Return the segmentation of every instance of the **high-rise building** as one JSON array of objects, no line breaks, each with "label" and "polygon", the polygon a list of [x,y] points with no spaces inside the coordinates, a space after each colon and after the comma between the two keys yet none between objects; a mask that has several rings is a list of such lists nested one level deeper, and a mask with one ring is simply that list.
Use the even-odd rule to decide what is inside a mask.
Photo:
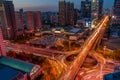
[{"label": "high-rise building", "polygon": [[74,3],[70,2],[66,2],[65,0],[60,0],[59,3],[59,25],[63,26],[66,25],[74,25]]},{"label": "high-rise building", "polygon": [[83,1],[81,1],[81,17],[84,18],[91,18],[91,1],[87,0]]},{"label": "high-rise building", "polygon": [[26,11],[25,13],[26,25],[28,31],[34,31],[35,27],[34,29],[34,16],[32,11]]},{"label": "high-rise building", "polygon": [[24,26],[22,14],[21,12],[17,12],[15,13],[16,15],[16,36],[19,36],[23,34],[24,30]]},{"label": "high-rise building", "polygon": [[1,23],[0,26],[0,56],[6,56],[6,52],[5,47],[3,40],[3,37],[1,27]]},{"label": "high-rise building", "polygon": [[70,24],[70,21],[71,17],[70,19],[71,13],[71,3],[70,2],[66,2],[66,24]]},{"label": "high-rise building", "polygon": [[74,9],[74,24],[75,24],[78,22],[76,21],[80,19],[80,11],[78,9]]},{"label": "high-rise building", "polygon": [[68,2],[66,2],[66,24],[69,25],[74,25],[74,3]]},{"label": "high-rise building", "polygon": [[114,13],[115,19],[115,23],[119,23],[120,25],[120,0],[115,0],[114,3]]},{"label": "high-rise building", "polygon": [[66,25],[66,4],[65,0],[60,0],[59,3],[59,25],[63,26]]},{"label": "high-rise building", "polygon": [[45,25],[50,25],[51,24],[50,20],[51,22],[51,16],[54,16],[59,14],[57,12],[53,12],[47,11],[49,12],[43,12],[41,13],[42,19],[42,24]]},{"label": "high-rise building", "polygon": [[96,18],[97,20],[101,19],[101,18],[103,15],[103,0],[92,0],[92,19]]},{"label": "high-rise building", "polygon": [[35,31],[39,31],[40,28],[42,28],[42,23],[41,12],[39,11],[27,11],[23,14],[25,14],[25,22],[27,30],[28,31],[32,32]]},{"label": "high-rise building", "polygon": [[53,24],[57,25],[58,23],[58,15],[53,15],[50,17],[50,21],[52,25]]},{"label": "high-rise building", "polygon": [[24,9],[22,8],[18,10],[20,11],[19,12],[23,14],[24,13]]},{"label": "high-rise building", "polygon": [[34,22],[35,30],[38,31],[39,31],[40,28],[42,28],[42,23],[41,12],[39,11],[35,11],[34,14]]},{"label": "high-rise building", "polygon": [[22,8],[20,10],[19,8],[19,12],[23,15],[22,16],[24,27],[24,29],[27,29],[25,16],[24,11],[24,9]]},{"label": "high-rise building", "polygon": [[16,24],[15,15],[14,6],[12,1],[2,0],[0,0],[0,22],[2,26],[1,27],[3,34],[3,38],[6,39],[13,39],[15,36],[15,29],[16,31],[15,27],[16,29]]},{"label": "high-rise building", "polygon": [[110,14],[110,10],[111,9],[108,8],[104,9],[104,14]]},{"label": "high-rise building", "polygon": [[[74,19],[75,18],[74,15],[74,3],[72,1],[71,6],[71,10],[70,8],[71,12],[70,10],[71,14],[70,17],[71,17],[70,21],[70,25],[74,25],[75,24]],[[68,14],[69,14],[69,13],[68,12]]]}]

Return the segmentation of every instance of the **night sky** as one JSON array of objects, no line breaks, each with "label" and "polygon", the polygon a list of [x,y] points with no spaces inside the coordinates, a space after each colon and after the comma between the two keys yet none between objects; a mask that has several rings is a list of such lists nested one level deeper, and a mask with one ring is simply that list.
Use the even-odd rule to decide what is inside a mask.
[{"label": "night sky", "polygon": [[[17,10],[20,8],[24,8],[26,10],[34,10],[47,11],[58,11],[58,1],[60,0],[13,0],[15,7],[16,11]],[[114,0],[104,0],[104,8],[111,8],[113,5]],[[65,0],[67,1],[71,1],[75,3],[75,8],[81,9],[80,8],[80,4],[81,0]]]}]

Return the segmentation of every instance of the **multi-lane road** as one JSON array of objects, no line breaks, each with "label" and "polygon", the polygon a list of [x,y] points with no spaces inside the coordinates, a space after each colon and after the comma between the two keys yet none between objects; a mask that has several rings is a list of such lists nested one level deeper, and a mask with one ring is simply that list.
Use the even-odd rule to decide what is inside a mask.
[{"label": "multi-lane road", "polygon": [[[62,76],[61,74],[60,80],[74,80],[76,76],[76,74],[77,74],[85,59],[89,52],[92,48],[94,45],[95,47],[97,43],[96,41],[99,37],[99,39],[103,38],[100,36],[103,35],[104,32],[106,27],[105,24],[107,24],[107,23],[109,19],[109,18],[110,17],[106,16],[99,22],[101,23],[98,23],[97,27],[98,27],[93,33],[86,41],[82,47],[76,51],[70,52],[71,54],[75,52],[75,53],[78,52],[79,54],[73,62],[72,65],[68,66],[66,70],[63,74]],[[6,48],[8,49],[12,49],[18,51],[18,52],[23,51],[29,53],[31,53],[38,56],[44,56],[49,58],[53,58],[53,60],[55,56],[56,56],[60,57],[58,56],[62,55],[62,57],[68,53],[69,52],[64,53],[64,52],[47,49],[37,48],[31,46],[25,45],[15,44],[7,42],[4,44],[6,44]],[[62,58],[62,61],[60,61],[64,63],[64,59]]]},{"label": "multi-lane road", "polygon": [[114,68],[117,66],[120,66],[119,62],[115,62],[115,61],[104,58],[103,55],[95,51],[91,51],[90,54],[91,56],[92,54],[92,57],[96,59],[98,63],[97,65],[89,68],[81,68],[81,70],[79,70],[79,74],[78,72],[77,76],[75,80],[103,80],[103,76],[106,74],[108,74],[114,72]]},{"label": "multi-lane road", "polygon": [[97,29],[95,31],[88,39],[83,46],[80,52],[79,53],[79,54],[74,61],[67,69],[64,74],[60,77],[60,80],[74,80],[76,76],[76,74],[77,74],[85,59],[91,49],[92,49],[93,45],[95,46],[94,42],[95,44],[97,37],[98,39],[100,35],[101,38],[101,32],[105,32],[104,31],[106,27],[105,25],[107,24],[109,20],[109,16],[105,16],[100,22]]},{"label": "multi-lane road", "polygon": [[10,43],[12,42],[6,41],[5,44],[6,48],[8,51],[11,50],[18,52],[24,52],[28,54],[32,54],[38,56],[46,57],[49,58],[54,59],[55,56],[65,55],[65,53],[60,51],[53,50],[40,48],[33,47],[28,45],[22,44]]}]

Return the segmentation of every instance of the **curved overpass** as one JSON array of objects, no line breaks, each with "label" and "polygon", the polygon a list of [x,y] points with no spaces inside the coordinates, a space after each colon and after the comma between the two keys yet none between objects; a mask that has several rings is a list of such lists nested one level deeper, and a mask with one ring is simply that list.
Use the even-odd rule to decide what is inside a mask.
[{"label": "curved overpass", "polygon": [[61,76],[60,80],[74,80],[76,75],[77,74],[85,59],[89,52],[93,47],[97,45],[96,41],[98,38],[101,39],[98,37],[101,37],[101,34],[102,36],[106,28],[105,24],[108,23],[109,19],[109,16],[105,16],[100,22],[98,25],[98,27],[94,32],[88,39],[84,44],[82,47],[80,52],[79,53],[79,54],[72,64],[68,67],[64,74]]}]

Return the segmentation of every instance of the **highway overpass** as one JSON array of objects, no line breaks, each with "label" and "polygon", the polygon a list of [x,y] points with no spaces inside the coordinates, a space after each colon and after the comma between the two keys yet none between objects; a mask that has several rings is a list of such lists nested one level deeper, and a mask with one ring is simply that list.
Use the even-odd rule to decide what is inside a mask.
[{"label": "highway overpass", "polygon": [[76,75],[77,75],[78,72],[83,63],[86,58],[88,54],[93,48],[95,45],[95,48],[100,41],[103,35],[106,28],[106,24],[107,24],[109,20],[109,16],[105,16],[100,22],[101,23],[98,23],[97,27],[99,28],[96,28],[96,29],[93,33],[86,41],[82,47],[79,53],[79,54],[73,62],[72,64],[71,62],[71,64],[63,74],[62,76],[61,74],[60,80],[74,80]]}]

